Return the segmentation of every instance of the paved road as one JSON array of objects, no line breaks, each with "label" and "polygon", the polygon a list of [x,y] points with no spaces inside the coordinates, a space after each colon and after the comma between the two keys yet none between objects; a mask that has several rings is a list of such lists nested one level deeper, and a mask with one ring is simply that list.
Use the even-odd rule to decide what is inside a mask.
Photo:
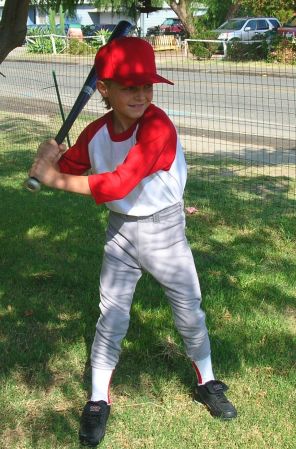
[{"label": "paved road", "polygon": [[[168,112],[178,126],[202,130],[215,130],[215,132],[227,132],[230,139],[232,134],[239,134],[291,140],[296,140],[296,78],[292,76],[288,77],[278,76],[259,75],[248,73],[218,71],[214,69],[194,70],[179,69],[162,70],[163,75],[171,78],[176,83],[174,88],[164,85],[156,86],[155,101]],[[72,105],[91,66],[90,64],[63,64],[57,63],[49,64],[34,62],[5,61],[0,68],[7,78],[1,77],[0,86],[1,96],[15,96],[52,102],[56,102],[56,94],[53,85],[52,70],[55,70],[59,85],[61,95],[65,107]],[[95,112],[103,110],[98,105],[98,94],[96,100],[89,103],[88,110]]]},{"label": "paved road", "polygon": [[[296,83],[293,71],[287,73],[268,70],[265,74],[255,68],[251,70],[231,70],[226,65],[224,69],[214,65],[209,66],[200,64],[198,69],[175,66],[161,70],[162,75],[172,79],[176,86],[157,85],[155,89],[155,100],[158,105],[166,110],[173,120],[180,132],[187,149],[209,154],[223,148],[237,157],[242,157],[241,147],[243,147],[245,156],[272,164],[283,163],[295,164],[296,118]],[[18,98],[17,111],[21,111],[19,100],[34,102],[36,114],[46,114],[53,109],[57,111],[57,99],[51,71],[55,70],[65,110],[71,107],[80,90],[81,86],[91,67],[91,62],[80,63],[76,61],[72,63],[29,61],[6,60],[1,66],[1,71],[6,75],[0,79],[1,107],[13,108],[13,98]],[[105,112],[99,96],[96,92],[85,109],[97,115]]]}]

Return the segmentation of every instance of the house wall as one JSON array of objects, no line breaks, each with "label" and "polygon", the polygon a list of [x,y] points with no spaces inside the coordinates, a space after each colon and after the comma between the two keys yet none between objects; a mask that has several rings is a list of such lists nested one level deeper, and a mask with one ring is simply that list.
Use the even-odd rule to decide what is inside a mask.
[{"label": "house wall", "polygon": [[69,17],[64,20],[68,23],[74,23],[72,22],[78,23],[82,25],[99,24],[100,22],[100,14],[97,9],[90,5],[79,5],[76,9],[76,15],[75,20],[74,20]]},{"label": "house wall", "polygon": [[128,16],[116,14],[112,14],[111,10],[110,12],[101,12],[101,24],[116,24],[120,21],[122,20],[126,20],[130,22],[133,21]]}]

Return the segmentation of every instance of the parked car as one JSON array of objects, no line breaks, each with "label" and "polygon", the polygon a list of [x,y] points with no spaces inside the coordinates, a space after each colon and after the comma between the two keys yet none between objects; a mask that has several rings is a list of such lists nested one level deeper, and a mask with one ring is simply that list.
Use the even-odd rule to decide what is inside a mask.
[{"label": "parked car", "polygon": [[146,35],[149,36],[165,34],[180,36],[182,37],[185,36],[185,29],[180,19],[176,18],[168,18],[160,25],[148,28],[147,31]]},{"label": "parked car", "polygon": [[246,41],[260,39],[267,33],[277,30],[281,25],[278,19],[273,17],[245,17],[241,18],[236,18],[230,19],[223,23],[216,31],[218,35],[217,39],[221,40],[232,41]]},{"label": "parked car", "polygon": [[284,26],[279,27],[277,30],[278,33],[288,38],[296,38],[296,14],[286,23],[282,25]]}]

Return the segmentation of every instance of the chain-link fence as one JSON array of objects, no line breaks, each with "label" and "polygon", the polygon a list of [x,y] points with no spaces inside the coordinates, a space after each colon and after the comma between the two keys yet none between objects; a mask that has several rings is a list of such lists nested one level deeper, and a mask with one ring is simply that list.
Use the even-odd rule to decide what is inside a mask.
[{"label": "chain-link fence", "polygon": [[[199,60],[178,44],[170,50],[155,51],[159,73],[175,82],[175,86],[155,85],[154,102],[168,113],[179,132],[184,147],[189,169],[189,179],[201,182],[206,193],[207,187],[219,194],[224,187],[230,190],[233,200],[270,203],[284,210],[290,210],[295,214],[296,184],[296,119],[295,66],[286,64],[276,64],[261,62],[229,62],[219,56]],[[25,46],[14,50],[1,66],[1,88],[0,107],[2,136],[6,133],[14,144],[35,152],[37,143],[56,134],[62,121],[58,100],[59,93],[64,115],[69,112],[93,63],[94,55],[40,54],[28,53]],[[95,93],[74,125],[69,136],[71,144],[85,125],[90,121],[105,113],[99,94]],[[57,88],[53,81],[56,76]]]}]

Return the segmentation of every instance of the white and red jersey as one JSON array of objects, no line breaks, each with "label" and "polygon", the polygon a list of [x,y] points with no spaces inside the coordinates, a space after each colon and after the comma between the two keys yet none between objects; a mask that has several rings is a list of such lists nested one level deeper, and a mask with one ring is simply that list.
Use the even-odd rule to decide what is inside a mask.
[{"label": "white and red jersey", "polygon": [[136,216],[145,216],[153,214],[182,200],[187,174],[186,164],[183,151],[174,125],[164,111],[151,104],[140,119],[130,128],[124,132],[119,134],[114,133],[112,121],[112,111],[87,126],[78,138],[76,143],[63,155],[59,162],[60,171],[64,173],[80,175],[91,169],[92,173],[88,178],[91,192],[97,204],[105,203],[110,210],[124,214]]}]

